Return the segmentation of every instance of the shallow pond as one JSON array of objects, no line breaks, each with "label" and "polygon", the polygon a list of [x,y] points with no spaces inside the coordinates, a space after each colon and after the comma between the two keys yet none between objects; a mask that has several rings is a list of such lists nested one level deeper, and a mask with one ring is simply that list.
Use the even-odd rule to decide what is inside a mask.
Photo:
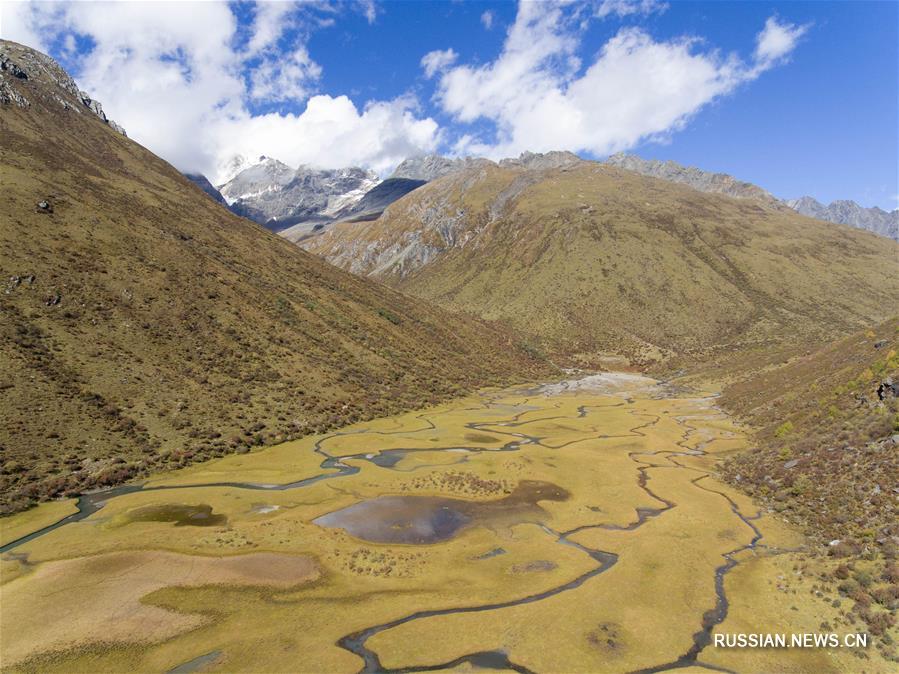
[{"label": "shallow pond", "polygon": [[357,538],[376,543],[428,544],[448,540],[471,523],[525,515],[531,518],[545,512],[536,504],[543,500],[562,501],[570,497],[567,491],[553,484],[536,481],[523,481],[515,490],[502,498],[490,501],[477,501],[431,496],[383,496],[363,501],[317,518],[313,522],[321,527],[340,528]]},{"label": "shallow pond", "polygon": [[226,515],[213,513],[210,505],[159,504],[140,507],[121,514],[115,517],[113,521],[113,526],[118,526],[136,522],[173,522],[177,526],[214,526],[226,524],[227,519]]}]

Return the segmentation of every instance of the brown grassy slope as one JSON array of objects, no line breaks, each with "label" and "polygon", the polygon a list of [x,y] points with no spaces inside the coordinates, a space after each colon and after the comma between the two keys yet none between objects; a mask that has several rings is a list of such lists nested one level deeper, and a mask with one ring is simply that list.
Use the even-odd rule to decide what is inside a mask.
[{"label": "brown grassy slope", "polygon": [[[874,636],[873,645],[889,660],[899,662],[893,628],[899,606],[899,408],[899,400],[887,383],[899,383],[899,319],[895,319],[814,350],[802,350],[789,354],[784,348],[770,354],[741,354],[730,375],[734,378],[721,397],[721,406],[751,424],[755,447],[728,459],[719,466],[723,477],[799,526],[825,551],[810,566],[822,589],[835,584],[841,596],[836,602],[847,627],[862,628]],[[713,365],[693,376],[717,376],[721,369]]]},{"label": "brown grassy slope", "polygon": [[340,224],[308,244],[308,249],[356,273],[373,276],[413,294],[491,318],[507,320],[520,329],[532,332],[550,352],[587,355],[603,350],[623,353],[642,365],[677,355],[693,362],[721,353],[788,342],[820,342],[885,318],[899,310],[899,245],[865,232],[812,220],[777,205],[710,194],[589,161],[573,167],[543,171],[494,166],[450,175],[426,185],[391,205],[377,222]]},{"label": "brown grassy slope", "polygon": [[790,358],[786,363],[763,369],[726,387],[720,401],[723,407],[751,424],[757,447],[731,459],[722,466],[726,477],[823,541],[851,539],[859,543],[883,543],[899,532],[899,399],[880,385],[890,379],[899,385],[899,319],[892,319],[871,330],[863,331],[819,349]]},{"label": "brown grassy slope", "polygon": [[[28,73],[27,81],[4,75],[6,84],[31,102],[25,109],[10,103],[0,106],[0,269],[5,287],[0,287],[0,507],[15,510],[35,500],[122,480],[149,468],[158,469],[419,406],[494,382],[546,374],[549,367],[524,353],[509,334],[492,325],[441,310],[335,268],[214,203],[172,167],[136,143],[118,135],[51,80],[66,76],[14,43],[0,42],[0,48]],[[38,212],[37,201],[49,199],[53,213]]]}]

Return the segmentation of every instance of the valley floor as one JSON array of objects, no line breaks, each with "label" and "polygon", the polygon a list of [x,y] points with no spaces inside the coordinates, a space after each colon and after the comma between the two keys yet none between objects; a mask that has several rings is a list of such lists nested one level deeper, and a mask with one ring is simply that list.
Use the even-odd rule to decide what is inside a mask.
[{"label": "valley floor", "polygon": [[261,671],[350,672],[496,669],[523,672],[616,672],[708,669],[745,672],[891,671],[873,648],[728,648],[714,645],[714,634],[854,633],[834,590],[819,583],[801,536],[714,477],[714,465],[722,457],[745,448],[745,435],[717,408],[711,392],[677,390],[643,376],[609,374],[531,388],[493,389],[424,411],[383,419],[158,476],[142,484],[82,498],[77,513],[73,502],[53,503],[1,520],[0,659],[3,671]]}]

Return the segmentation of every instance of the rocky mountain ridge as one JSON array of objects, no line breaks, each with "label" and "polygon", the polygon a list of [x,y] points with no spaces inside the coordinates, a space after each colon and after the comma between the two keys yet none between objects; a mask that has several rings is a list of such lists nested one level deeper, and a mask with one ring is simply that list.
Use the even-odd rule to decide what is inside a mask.
[{"label": "rocky mountain ridge", "polygon": [[606,159],[604,163],[648,176],[686,185],[703,192],[716,193],[739,198],[756,198],[770,203],[779,201],[763,188],[748,182],[741,181],[727,174],[710,172],[694,167],[685,166],[673,161],[645,160],[636,155],[624,153],[616,153]]},{"label": "rocky mountain ridge", "polygon": [[812,197],[807,196],[785,201],[786,205],[801,214],[823,220],[867,230],[894,240],[899,241],[899,209],[888,212],[878,207],[863,207],[851,200],[835,200],[826,206]]},{"label": "rocky mountain ridge", "polygon": [[[573,168],[586,161],[567,151],[553,151],[545,153],[524,152],[518,158],[508,158],[495,162],[485,158],[473,157],[454,158],[433,154],[411,157],[400,163],[388,179],[382,183],[375,174],[356,167],[333,170],[318,170],[302,166],[295,171],[280,161],[262,156],[255,165],[242,157],[235,157],[228,163],[226,172],[234,175],[219,187],[231,210],[281,233],[292,241],[302,241],[321,233],[331,223],[347,220],[370,220],[379,216],[391,203],[424,184],[451,174],[486,168],[492,166],[538,170]],[[776,207],[787,207],[809,217],[866,230],[899,241],[899,210],[888,213],[878,208],[864,208],[851,201],[836,201],[826,207],[810,197],[783,201],[760,187],[727,174],[710,172],[671,161],[645,160],[633,154],[615,153],[602,163],[651,177],[688,186],[701,192],[721,194],[736,198],[755,199]]]},{"label": "rocky mountain ridge", "polygon": [[[431,181],[449,174],[496,165],[537,169],[555,168],[574,165],[582,160],[568,152],[526,153],[517,158],[504,159],[497,163],[487,159],[474,157],[450,158],[434,154],[408,158],[401,163],[388,179],[381,181],[376,173],[356,167],[328,170],[302,166],[295,170],[277,159],[262,156],[254,163],[238,155],[225,164],[224,173],[231,177],[217,187],[231,211],[257,222],[293,241],[301,241],[320,233],[331,223],[348,220],[370,220],[376,218],[391,204],[409,192]],[[200,186],[215,199],[214,194],[199,182]],[[196,174],[185,174],[193,180]]]},{"label": "rocky mountain ridge", "polygon": [[55,85],[51,96],[62,108],[80,114],[85,107],[108,126],[121,135],[127,136],[125,129],[105,115],[101,103],[92,99],[88,93],[80,89],[72,78],[50,57],[19,44],[5,40],[0,42],[0,104],[12,104],[27,109],[31,104],[29,90],[35,81],[47,80]]},{"label": "rocky mountain ridge", "polygon": [[775,197],[762,188],[749,182],[741,181],[727,174],[708,172],[695,167],[687,167],[672,161],[645,160],[635,155],[623,153],[618,153],[609,157],[605,163],[649,176],[689,186],[703,192],[726,194],[733,197],[758,199],[770,203],[782,204],[803,215],[838,224],[847,225],[899,241],[899,210],[887,212],[877,207],[866,208],[850,200],[837,200],[826,206],[809,196],[786,200]]},{"label": "rocky mountain ridge", "polygon": [[415,180],[427,182],[434,180],[448,174],[490,163],[487,159],[471,157],[457,158],[451,158],[436,154],[431,154],[408,158],[399,164],[390,177]]}]

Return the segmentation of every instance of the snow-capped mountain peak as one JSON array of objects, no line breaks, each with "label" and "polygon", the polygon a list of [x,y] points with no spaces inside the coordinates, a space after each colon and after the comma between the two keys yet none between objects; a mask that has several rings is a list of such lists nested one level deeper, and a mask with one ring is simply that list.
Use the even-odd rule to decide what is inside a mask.
[{"label": "snow-capped mountain peak", "polygon": [[277,159],[261,155],[255,163],[249,163],[241,157],[236,157],[229,162],[227,169],[240,169],[218,189],[232,210],[276,230],[302,222],[320,222],[332,218],[337,212],[352,206],[380,181],[377,173],[357,167],[334,169],[319,169],[305,164],[294,169]]}]

